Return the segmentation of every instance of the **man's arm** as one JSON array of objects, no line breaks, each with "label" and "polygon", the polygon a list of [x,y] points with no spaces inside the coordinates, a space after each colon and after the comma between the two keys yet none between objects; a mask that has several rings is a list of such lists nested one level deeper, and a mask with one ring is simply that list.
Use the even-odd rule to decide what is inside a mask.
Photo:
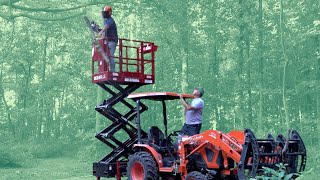
[{"label": "man's arm", "polygon": [[195,108],[186,102],[182,95],[183,94],[180,94],[180,98],[181,102],[184,107],[185,112],[186,111],[190,110],[194,110]]},{"label": "man's arm", "polygon": [[105,25],[103,29],[99,32],[99,36],[102,36],[104,32],[106,32],[109,27],[109,25]]}]

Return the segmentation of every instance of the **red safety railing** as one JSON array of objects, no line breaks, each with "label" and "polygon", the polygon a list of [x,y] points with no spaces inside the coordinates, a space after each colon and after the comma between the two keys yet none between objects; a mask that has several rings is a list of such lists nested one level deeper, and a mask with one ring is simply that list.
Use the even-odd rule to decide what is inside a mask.
[{"label": "red safety railing", "polygon": [[[99,42],[93,44],[92,55],[92,79],[93,83],[113,81],[116,81],[123,84],[134,83],[153,84],[155,77],[155,66],[154,62],[155,58],[155,51],[157,50],[157,46],[152,42],[143,41],[126,39],[119,39],[117,47],[114,56],[110,56],[108,48],[108,39],[101,39],[97,41]],[[114,57],[115,65],[115,72],[110,72],[110,64],[106,60],[110,59]]]}]

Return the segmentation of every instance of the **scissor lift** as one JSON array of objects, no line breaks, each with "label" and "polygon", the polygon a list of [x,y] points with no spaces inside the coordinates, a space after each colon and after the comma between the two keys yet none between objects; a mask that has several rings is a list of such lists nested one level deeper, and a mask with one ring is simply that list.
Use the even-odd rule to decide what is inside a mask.
[{"label": "scissor lift", "polygon": [[[133,153],[132,148],[133,144],[138,143],[138,130],[135,126],[133,121],[137,113],[136,105],[131,105],[129,101],[126,97],[131,93],[144,85],[153,84],[155,79],[154,72],[154,67],[155,51],[157,50],[157,46],[152,42],[124,39],[119,39],[116,52],[114,58],[116,66],[115,72],[110,72],[108,61],[112,58],[109,53],[107,47],[108,39],[101,39],[93,42],[92,59],[92,82],[98,85],[111,95],[100,104],[96,106],[95,110],[110,120],[112,123],[98,133],[97,133],[95,137],[113,149],[113,150],[98,162],[93,163],[93,175],[100,179],[100,177],[115,177],[118,179],[125,174],[125,171],[128,155]],[[120,131],[126,133],[128,138],[122,141],[116,133]],[[120,104],[128,110],[125,112],[121,112],[117,110],[117,106]],[[147,108],[144,104],[140,103],[139,108],[140,113],[144,112]],[[143,130],[141,133],[143,137],[147,135]]]}]

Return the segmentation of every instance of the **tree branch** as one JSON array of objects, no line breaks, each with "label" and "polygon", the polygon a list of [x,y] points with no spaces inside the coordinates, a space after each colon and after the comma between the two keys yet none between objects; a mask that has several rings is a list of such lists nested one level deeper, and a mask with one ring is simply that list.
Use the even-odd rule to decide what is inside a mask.
[{"label": "tree branch", "polygon": [[68,8],[53,8],[47,7],[39,8],[27,7],[19,5],[14,4],[21,1],[22,0],[0,0],[0,6],[7,6],[11,9],[19,10],[23,11],[22,13],[14,15],[9,15],[5,13],[0,12],[0,17],[9,21],[11,21],[16,18],[19,17],[24,17],[35,20],[42,21],[62,21],[64,20],[73,18],[84,14],[83,12],[75,14],[70,16],[57,18],[47,18],[40,16],[42,15],[37,16],[26,14],[28,12],[41,12],[50,13],[65,12],[74,10],[79,9],[90,6],[95,5],[105,4],[107,2],[97,0],[92,2],[85,3],[85,4],[74,7]]},{"label": "tree branch", "polygon": [[0,6],[4,5],[7,6],[10,4],[13,4],[22,0],[0,0]]},{"label": "tree branch", "polygon": [[10,19],[10,15],[5,14],[0,12],[0,17],[2,17],[2,18],[7,20],[8,21],[12,20]]},{"label": "tree branch", "polygon": [[37,8],[27,7],[14,4],[22,0],[0,0],[0,6],[7,6],[10,8],[23,11],[22,13],[18,14],[12,15],[5,13],[0,12],[0,17],[9,21],[10,21],[18,17],[24,17],[35,20],[42,21],[62,21],[64,20],[73,18],[84,14],[84,12],[79,13],[64,17],[56,18],[48,18],[38,15],[40,16],[36,16],[32,15],[26,13],[29,12],[38,12],[53,13],[70,11],[94,5],[105,4],[105,2],[101,1],[95,1],[83,4],[75,7],[67,8],[49,8],[51,7]]},{"label": "tree branch", "polygon": [[34,8],[21,6],[13,4],[12,5],[11,7],[15,9],[18,9],[23,11],[38,12],[62,12],[74,10],[89,6],[103,4],[105,4],[105,2],[89,2],[91,3],[87,3],[79,6],[68,8],[52,8],[48,7],[40,8]]},{"label": "tree branch", "polygon": [[[11,2],[11,7],[15,9],[18,9],[23,11],[38,12],[62,12],[69,11],[82,8],[85,7],[94,5],[105,4],[105,2],[95,1],[91,2],[78,6],[70,8],[52,8],[48,7],[40,8],[36,8],[21,6],[13,4],[17,2],[20,0],[16,0],[13,2]],[[0,5],[10,6],[9,5],[8,1],[7,3],[1,3]]]},{"label": "tree branch", "polygon": [[9,21],[19,17],[24,17],[35,20],[40,21],[61,21],[77,17],[85,14],[85,12],[79,12],[81,13],[77,13],[69,16],[53,18],[49,18],[41,16],[35,16],[28,14],[23,13],[12,15],[11,16],[3,13],[0,13],[0,17],[1,17]]}]

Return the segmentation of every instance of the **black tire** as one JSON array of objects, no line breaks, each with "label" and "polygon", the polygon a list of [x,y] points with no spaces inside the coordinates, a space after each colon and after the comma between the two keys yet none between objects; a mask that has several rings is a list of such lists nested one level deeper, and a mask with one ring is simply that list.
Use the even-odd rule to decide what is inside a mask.
[{"label": "black tire", "polygon": [[127,172],[128,180],[157,180],[159,179],[158,172],[158,168],[156,163],[154,159],[149,153],[145,152],[136,152],[135,154],[129,157],[129,160],[127,164]]},{"label": "black tire", "polygon": [[189,173],[186,175],[186,176],[185,180],[207,180],[207,177],[203,174],[197,171],[193,171]]}]

